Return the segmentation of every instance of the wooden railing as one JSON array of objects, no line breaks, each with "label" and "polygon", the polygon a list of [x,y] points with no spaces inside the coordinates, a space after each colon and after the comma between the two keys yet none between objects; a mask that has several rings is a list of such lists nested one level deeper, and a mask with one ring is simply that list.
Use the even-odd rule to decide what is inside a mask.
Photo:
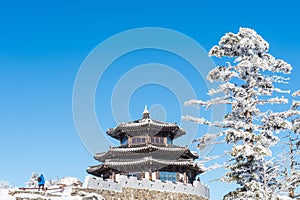
[{"label": "wooden railing", "polygon": [[128,138],[128,142],[129,146],[141,144],[156,144],[167,145],[167,138],[165,137],[148,136],[147,136],[136,136]]}]

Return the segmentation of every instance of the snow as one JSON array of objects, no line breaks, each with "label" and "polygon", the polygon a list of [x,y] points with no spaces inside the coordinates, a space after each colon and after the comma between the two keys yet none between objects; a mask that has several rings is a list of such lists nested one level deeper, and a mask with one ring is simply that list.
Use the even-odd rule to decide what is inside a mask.
[{"label": "snow", "polygon": [[[0,181],[2,188],[6,188],[4,189],[0,189],[0,199],[11,200],[15,200],[17,196],[18,197],[25,198],[34,198],[38,199],[39,198],[43,199],[46,197],[47,199],[54,200],[82,200],[84,196],[85,198],[88,197],[99,200],[101,199],[105,199],[100,195],[92,193],[80,192],[79,191],[79,195],[75,196],[72,196],[73,189],[76,188],[81,187],[82,183],[81,182],[78,178],[74,177],[65,177],[57,181],[50,181],[53,183],[48,182],[48,186],[47,188],[51,190],[46,190],[46,192],[42,192],[42,191],[38,194],[37,195],[38,190],[36,189],[26,190],[22,190],[15,188],[12,187],[9,183],[4,181]],[[31,181],[35,182],[36,173],[33,173],[28,185],[26,186],[33,186]],[[52,194],[56,195],[56,198],[48,195]],[[9,194],[15,192],[16,192],[13,196]],[[33,191],[29,193],[28,192],[28,191]]]},{"label": "snow", "polygon": [[15,200],[15,197],[9,195],[8,192],[9,194],[9,189],[0,189],[0,195],[1,199],[10,200]]},{"label": "snow", "polygon": [[275,197],[279,200],[292,200],[294,199],[287,196],[284,196],[278,195]]},{"label": "snow", "polygon": [[59,195],[59,197],[51,197],[46,194],[50,194],[52,192],[46,192],[45,195],[40,194],[28,193],[24,193],[16,194],[13,196],[9,194],[10,191],[19,190],[17,189],[0,189],[0,199],[7,200],[14,200],[18,197],[25,198],[33,198],[37,199],[39,198],[44,199],[45,197],[50,200],[81,200],[84,198],[81,196],[88,197],[95,197],[92,199],[96,199],[100,200],[104,199],[102,196],[94,193],[90,193],[80,192],[80,195],[82,195],[82,196],[76,195],[78,196],[73,196],[71,195],[72,189],[71,187],[68,187],[63,193],[59,192],[55,193],[55,195]]},{"label": "snow", "polygon": [[56,183],[59,185],[73,186],[77,186],[82,185],[82,183],[78,178],[74,177],[67,177],[63,178]]}]

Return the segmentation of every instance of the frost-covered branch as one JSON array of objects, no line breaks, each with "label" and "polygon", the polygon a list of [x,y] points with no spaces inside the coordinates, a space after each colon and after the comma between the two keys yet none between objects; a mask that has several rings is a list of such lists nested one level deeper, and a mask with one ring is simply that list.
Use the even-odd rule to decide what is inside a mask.
[{"label": "frost-covered branch", "polygon": [[195,140],[192,142],[197,142],[197,147],[201,150],[205,149],[208,146],[206,145],[219,144],[224,142],[226,141],[222,141],[216,142],[216,139],[223,135],[223,133],[218,133],[220,134],[206,134],[202,137]]},{"label": "frost-covered branch", "polygon": [[184,102],[185,107],[186,106],[197,106],[198,108],[202,106],[207,106],[208,103],[205,101],[193,99],[192,99],[188,101],[187,101]]},{"label": "frost-covered branch", "polygon": [[185,120],[191,121],[196,123],[199,124],[203,124],[210,125],[210,121],[209,123],[205,118],[200,118],[187,115],[186,116],[182,116],[182,119]]},{"label": "frost-covered branch", "polygon": [[300,101],[297,101],[293,100],[291,109],[294,110],[298,109],[300,106]]},{"label": "frost-covered branch", "polygon": [[292,94],[292,96],[300,96],[300,90],[297,91]]},{"label": "frost-covered branch", "polygon": [[287,99],[283,97],[279,98],[277,97],[275,98],[271,98],[263,100],[258,100],[257,103],[260,104],[260,105],[269,103],[270,104],[280,104],[284,103],[284,104],[288,103],[288,99]]}]

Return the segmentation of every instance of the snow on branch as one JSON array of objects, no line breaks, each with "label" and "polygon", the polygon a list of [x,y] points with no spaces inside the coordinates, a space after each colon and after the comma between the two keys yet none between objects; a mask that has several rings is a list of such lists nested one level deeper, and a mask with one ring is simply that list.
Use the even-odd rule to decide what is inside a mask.
[{"label": "snow on branch", "polygon": [[273,82],[287,84],[288,82],[289,79],[290,81],[290,78],[286,78],[281,76],[275,75],[271,76],[273,77],[269,77],[271,78]]},{"label": "snow on branch", "polygon": [[300,90],[297,91],[292,94],[292,96],[300,96]]},{"label": "snow on branch", "polygon": [[198,142],[197,147],[201,150],[205,149],[208,146],[206,145],[216,144],[215,140],[222,135],[224,134],[222,133],[218,133],[220,134],[206,134],[202,137],[193,141],[194,142]]},{"label": "snow on branch", "polygon": [[203,107],[201,106],[206,106],[206,109],[209,109],[212,105],[225,104],[229,104],[233,103],[231,102],[229,97],[227,96],[223,96],[225,97],[219,97],[206,101],[192,99],[188,101],[187,101],[183,104],[186,106],[194,106],[198,108]]},{"label": "snow on branch", "polygon": [[294,110],[298,109],[300,106],[300,101],[297,101],[293,100],[291,109]]},{"label": "snow on branch", "polygon": [[215,46],[210,50],[209,55],[212,56],[222,57],[225,56],[232,57],[243,56],[247,56],[255,54],[261,54],[266,53],[269,49],[269,44],[259,35],[252,29],[246,28],[240,28],[239,32],[236,34],[230,32],[230,33],[225,34],[221,39],[218,46]]},{"label": "snow on branch", "polygon": [[194,122],[198,124],[205,124],[210,125],[210,124],[205,118],[201,118],[185,115],[187,116],[182,116],[182,119],[185,120]]},{"label": "snow on branch", "polygon": [[288,99],[287,99],[283,97],[280,98],[276,97],[277,98],[273,98],[262,100],[258,100],[257,103],[260,104],[266,104],[268,103],[273,104],[277,104],[288,103]]},{"label": "snow on branch", "polygon": [[[273,56],[267,53],[269,49],[269,44],[259,35],[252,29],[246,28],[241,28],[237,34],[232,33],[228,33],[223,36],[220,41],[218,45],[214,46],[209,53],[210,56],[222,57],[227,56],[236,58],[235,62],[241,62],[239,67],[247,70],[242,70],[245,71],[251,72],[254,68],[254,71],[258,72],[258,70],[266,70],[278,73],[278,72],[286,74],[290,73],[292,69],[291,65],[280,59],[276,60]],[[234,76],[238,76],[234,72],[229,69],[225,67],[219,67],[211,71],[208,76],[208,80],[213,81],[219,80],[226,81],[230,80]],[[248,63],[244,61],[249,61]]]},{"label": "snow on branch", "polygon": [[288,111],[279,112],[275,112],[270,114],[270,116],[277,116],[281,118],[286,119],[293,116],[298,115],[300,114],[300,111],[294,110],[286,110]]},{"label": "snow on branch", "polygon": [[276,64],[273,66],[273,70],[271,71],[276,72],[282,72],[286,74],[292,73],[291,72],[292,68],[291,65],[284,61],[280,59],[278,59],[277,61],[276,59]]},{"label": "snow on branch", "polygon": [[227,165],[224,163],[220,164],[216,163],[212,165],[207,168],[206,167],[206,172],[218,169],[223,168]]},{"label": "snow on branch", "polygon": [[206,106],[208,103],[205,101],[193,99],[192,99],[188,101],[186,101],[184,102],[184,106],[195,106],[199,107]]},{"label": "snow on branch", "polygon": [[236,86],[237,85],[227,82],[223,84],[222,84],[216,89],[210,89],[208,94],[211,96],[218,93],[223,92],[226,94],[230,94],[228,93],[233,92],[236,90]]},{"label": "snow on branch", "polygon": [[202,163],[204,163],[214,160],[225,157],[225,156],[229,155],[229,152],[227,151],[222,155],[217,155],[208,157],[204,157],[203,159],[197,161],[197,162]]},{"label": "snow on branch", "polygon": [[236,129],[228,129],[224,131],[224,133],[226,136],[226,142],[229,143],[235,143],[241,140],[251,139],[252,138],[252,134],[248,131],[243,131]]},{"label": "snow on branch", "polygon": [[230,70],[233,68],[230,65],[229,67],[223,66],[219,66],[211,70],[207,76],[207,80],[211,81],[209,82],[217,81],[221,81],[226,82],[230,80],[232,78],[237,76],[238,74],[235,72]]},{"label": "snow on branch", "polygon": [[[294,110],[288,110],[286,111],[273,113],[272,111],[268,111],[267,114],[266,112],[261,120],[262,124],[263,123],[261,128],[263,129],[262,134],[263,132],[267,133],[266,129],[267,130],[270,130],[278,132],[284,130],[291,130],[293,126],[293,125],[288,118],[292,117],[296,115],[299,115],[300,111]],[[266,137],[268,138],[272,138],[273,133],[271,131],[270,134]]]},{"label": "snow on branch", "polygon": [[208,100],[208,104],[206,108],[207,109],[209,109],[212,105],[225,104],[232,104],[232,103],[229,97],[227,96],[223,96],[225,97],[218,97],[213,99],[209,101]]},{"label": "snow on branch", "polygon": [[278,88],[274,88],[273,91],[276,92],[281,93],[290,94],[291,90],[282,90]]}]

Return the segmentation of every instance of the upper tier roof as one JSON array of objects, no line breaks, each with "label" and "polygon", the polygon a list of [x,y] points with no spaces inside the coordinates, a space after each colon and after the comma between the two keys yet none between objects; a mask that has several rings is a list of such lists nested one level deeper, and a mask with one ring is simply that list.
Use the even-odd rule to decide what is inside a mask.
[{"label": "upper tier roof", "polygon": [[114,138],[118,139],[120,140],[124,135],[133,137],[134,136],[144,135],[153,136],[160,136],[165,137],[169,136],[172,140],[181,136],[185,134],[186,134],[185,130],[181,128],[175,123],[162,122],[154,119],[150,118],[150,114],[146,106],[144,111],[142,119],[136,120],[132,122],[124,123],[120,123],[117,127],[108,129],[107,134]]},{"label": "upper tier roof", "polygon": [[98,153],[93,157],[97,160],[101,162],[105,162],[108,159],[112,160],[113,159],[143,159],[144,157],[151,156],[154,158],[159,159],[163,159],[176,160],[180,159],[180,158],[193,160],[199,158],[198,154],[196,153],[191,152],[187,147],[182,147],[175,145],[161,146],[150,144],[146,144],[148,145],[143,145],[132,147],[111,147],[108,152]]}]

